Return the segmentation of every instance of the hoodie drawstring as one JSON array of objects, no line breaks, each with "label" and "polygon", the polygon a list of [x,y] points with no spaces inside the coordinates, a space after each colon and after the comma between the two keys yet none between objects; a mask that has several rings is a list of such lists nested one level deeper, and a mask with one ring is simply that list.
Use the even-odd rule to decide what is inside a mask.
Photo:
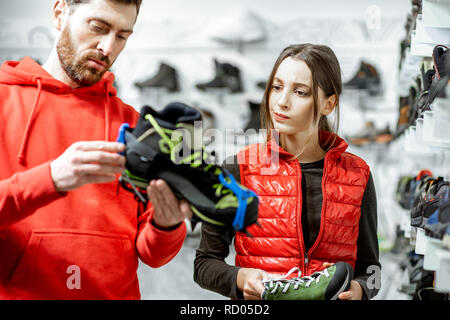
[{"label": "hoodie drawstring", "polygon": [[24,134],[17,159],[19,164],[25,166],[26,162],[26,149],[29,136],[29,133],[36,115],[37,106],[38,106],[42,90],[42,82],[40,78],[36,78],[36,79],[38,90],[34,104],[28,119]]},{"label": "hoodie drawstring", "polygon": [[106,89],[106,96],[105,115],[105,141],[109,141],[110,135],[110,104],[109,106],[110,99],[107,84],[108,86],[107,82],[105,83]]}]

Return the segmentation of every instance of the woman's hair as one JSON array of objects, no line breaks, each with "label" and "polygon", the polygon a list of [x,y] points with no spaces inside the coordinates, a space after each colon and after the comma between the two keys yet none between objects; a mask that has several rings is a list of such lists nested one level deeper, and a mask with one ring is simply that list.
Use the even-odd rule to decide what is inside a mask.
[{"label": "woman's hair", "polygon": [[[260,114],[262,127],[269,131],[274,128],[270,115],[270,110],[269,101],[274,78],[280,65],[286,58],[290,57],[294,59],[304,61],[310,70],[312,75],[312,89],[314,105],[314,113],[313,122],[318,121],[319,130],[331,132],[336,134],[338,130],[339,118],[339,97],[342,91],[342,82],[340,65],[335,54],[328,46],[305,43],[307,44],[290,45],[282,51],[275,63],[266,86],[261,106]],[[319,114],[318,95],[318,90],[319,86],[323,91],[326,98],[335,95],[336,99],[335,114],[335,120],[332,126],[327,117]],[[334,141],[326,141],[325,146],[329,146],[333,145]],[[266,139],[270,139],[269,133]]]}]

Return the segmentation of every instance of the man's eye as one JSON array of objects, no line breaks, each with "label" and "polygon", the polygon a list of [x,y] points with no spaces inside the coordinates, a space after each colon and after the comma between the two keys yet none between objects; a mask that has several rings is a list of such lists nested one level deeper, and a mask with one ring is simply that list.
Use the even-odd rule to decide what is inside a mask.
[{"label": "man's eye", "polygon": [[103,28],[97,25],[93,24],[91,24],[91,27],[93,31],[98,32],[100,33],[105,31]]}]

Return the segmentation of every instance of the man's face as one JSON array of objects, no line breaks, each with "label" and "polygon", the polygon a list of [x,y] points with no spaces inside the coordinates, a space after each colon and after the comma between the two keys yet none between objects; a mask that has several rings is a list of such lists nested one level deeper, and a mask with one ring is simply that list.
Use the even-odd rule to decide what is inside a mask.
[{"label": "man's face", "polygon": [[69,15],[65,24],[62,28],[59,40],[57,44],[57,52],[62,66],[68,76],[75,82],[81,86],[87,86],[92,85],[100,81],[105,72],[108,71],[119,55],[124,48],[128,38],[132,33],[136,18],[136,6],[133,4],[125,4],[104,0],[92,0],[88,3],[73,7],[74,11]]}]

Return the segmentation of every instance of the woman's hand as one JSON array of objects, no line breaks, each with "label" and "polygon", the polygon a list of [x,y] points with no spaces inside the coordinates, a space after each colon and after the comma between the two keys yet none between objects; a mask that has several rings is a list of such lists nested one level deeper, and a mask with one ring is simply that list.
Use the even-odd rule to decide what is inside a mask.
[{"label": "woman's hand", "polygon": [[246,300],[261,300],[261,297],[264,290],[264,287],[262,283],[263,279],[268,277],[268,274],[264,271],[259,269],[247,268],[242,268],[238,270],[237,282],[237,286],[239,290],[243,292],[244,298]]},{"label": "woman's hand", "polygon": [[[363,296],[363,290],[360,284],[356,281],[352,280],[350,286],[349,290],[341,293],[338,297],[341,300],[362,300]],[[322,264],[324,268],[327,268],[333,265],[333,264],[326,262]]]}]

